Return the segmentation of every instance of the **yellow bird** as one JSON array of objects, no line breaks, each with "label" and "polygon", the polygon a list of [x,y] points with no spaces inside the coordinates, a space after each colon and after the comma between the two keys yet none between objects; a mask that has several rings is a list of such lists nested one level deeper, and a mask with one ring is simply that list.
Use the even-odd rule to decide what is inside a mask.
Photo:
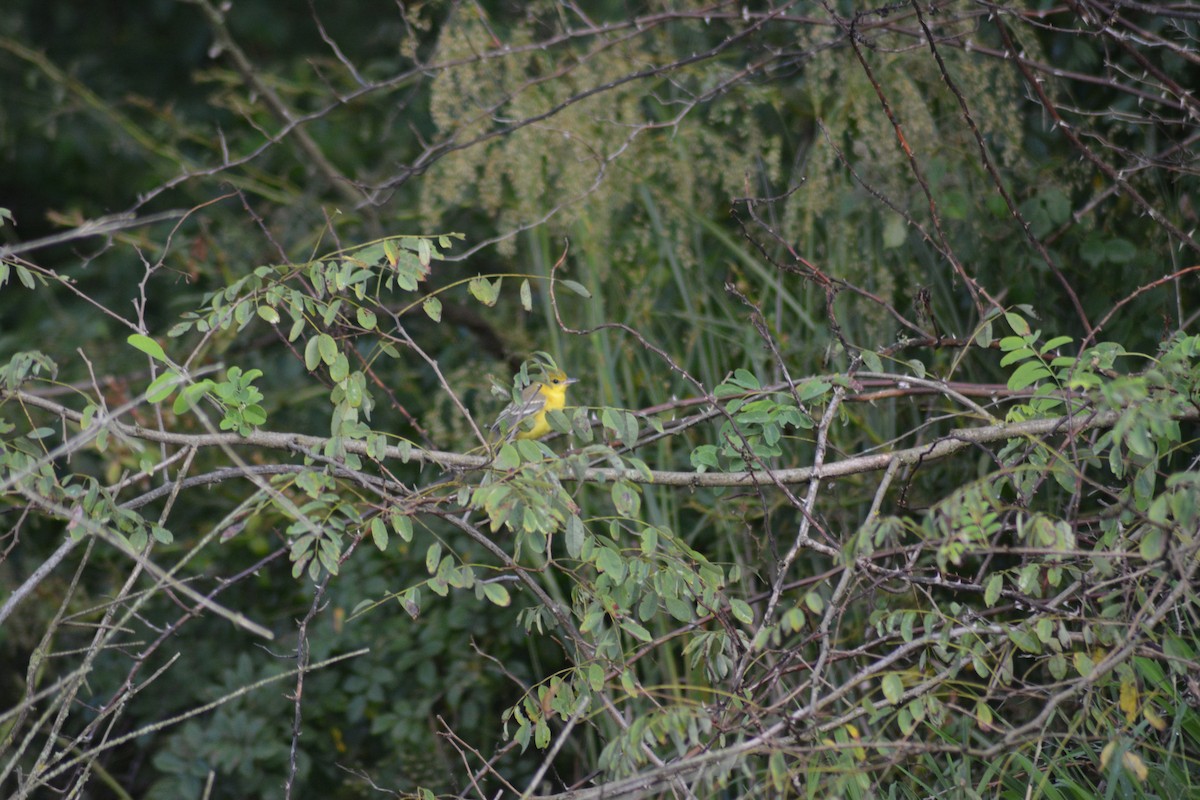
[{"label": "yellow bird", "polygon": [[499,431],[507,438],[528,439],[539,439],[552,431],[546,413],[564,409],[567,387],[578,380],[574,378],[569,378],[561,370],[550,370],[543,381],[535,382],[524,388],[519,401],[511,403],[501,411],[491,428],[493,432]]}]

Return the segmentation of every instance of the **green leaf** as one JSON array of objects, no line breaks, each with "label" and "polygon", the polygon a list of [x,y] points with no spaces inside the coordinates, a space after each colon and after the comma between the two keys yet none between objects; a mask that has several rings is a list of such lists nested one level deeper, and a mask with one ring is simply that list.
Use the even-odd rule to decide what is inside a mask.
[{"label": "green leaf", "polygon": [[750,605],[741,599],[731,598],[729,602],[731,612],[736,619],[746,625],[752,625],[754,621],[754,616],[753,611]]},{"label": "green leaf", "polygon": [[28,289],[32,290],[36,288],[36,283],[33,276],[27,268],[18,263],[12,265],[15,269],[20,283]]},{"label": "green leaf", "polygon": [[803,629],[806,619],[803,609],[794,607],[785,613],[781,621],[781,626],[786,630],[794,633]]},{"label": "green leaf", "polygon": [[497,583],[482,583],[484,595],[490,602],[499,607],[508,607],[511,602],[509,591],[501,584]]},{"label": "green leaf", "polygon": [[1003,587],[1003,574],[994,574],[989,579],[985,591],[984,597],[985,603],[989,608],[993,606],[999,597]]},{"label": "green leaf", "polygon": [[1005,312],[1004,317],[1009,326],[1017,336],[1024,337],[1028,336],[1031,332],[1030,326],[1026,320],[1018,314],[1011,312]]},{"label": "green leaf", "polygon": [[377,324],[377,315],[370,309],[363,307],[358,307],[356,314],[357,320],[360,326],[365,330],[374,330]]},{"label": "green leaf", "polygon": [[1050,659],[1048,663],[1048,670],[1055,679],[1060,681],[1064,679],[1067,671],[1067,664],[1065,656],[1061,653],[1055,653]]},{"label": "green leaf", "polygon": [[685,622],[691,622],[694,617],[693,609],[691,605],[680,598],[674,597],[667,597],[665,600],[665,606],[669,614],[678,621]]},{"label": "green leaf", "polygon": [[429,318],[435,322],[440,322],[442,315],[442,303],[437,297],[429,297],[423,301],[422,306],[423,310]]},{"label": "green leaf", "polygon": [[708,468],[719,469],[719,464],[717,456],[718,452],[718,448],[714,445],[701,445],[694,449],[690,455],[690,461],[693,468],[698,472],[705,472]]},{"label": "green leaf", "polygon": [[586,532],[581,519],[576,515],[572,514],[567,519],[565,525],[565,542],[568,555],[572,558],[579,558],[582,552]]},{"label": "green leaf", "polygon": [[377,516],[371,520],[371,533],[374,544],[381,551],[386,550],[388,543],[388,532],[387,527],[381,517]]},{"label": "green leaf", "polygon": [[601,547],[596,551],[595,558],[596,565],[599,570],[611,576],[615,581],[619,581],[623,580],[625,573],[625,564],[618,553],[609,547]]},{"label": "green leaf", "polygon": [[320,363],[319,337],[311,337],[308,341],[305,347],[305,352],[304,356],[306,369],[313,372]]},{"label": "green leaf", "polygon": [[1165,551],[1167,534],[1162,528],[1156,526],[1148,529],[1142,539],[1140,544],[1139,551],[1142,558],[1147,561],[1155,561],[1162,557]]},{"label": "green leaf", "polygon": [[894,705],[899,703],[903,695],[903,684],[899,676],[895,673],[889,673],[883,677],[881,684],[882,691],[885,697],[890,703]]},{"label": "green leaf", "polygon": [[477,276],[469,281],[468,287],[472,296],[488,307],[494,306],[497,300],[502,282],[502,278],[497,278],[494,284],[481,276]]},{"label": "green leaf", "polygon": [[146,390],[147,401],[153,404],[159,404],[173,393],[181,381],[180,375],[173,370],[168,370],[153,381]]},{"label": "green leaf", "polygon": [[1189,669],[1188,665],[1195,656],[1195,651],[1188,642],[1168,631],[1164,633],[1162,646],[1164,653],[1169,660],[1172,670],[1178,674],[1186,674]]},{"label": "green leaf", "polygon": [[200,398],[216,386],[215,382],[210,379],[205,379],[184,388],[176,398],[173,404],[173,412],[178,415],[184,413],[194,407]]},{"label": "green leaf", "polygon": [[1069,198],[1063,190],[1054,186],[1045,190],[1039,197],[1051,222],[1055,225],[1059,225],[1067,221],[1071,213],[1071,203]]},{"label": "green leaf", "polygon": [[883,245],[885,249],[894,249],[903,245],[907,239],[908,227],[906,220],[898,215],[894,214],[889,216],[885,224],[882,235],[883,241]]},{"label": "green leaf", "polygon": [[159,343],[150,337],[140,334],[133,334],[126,338],[128,343],[157,361],[165,363],[167,360],[165,352]]},{"label": "green leaf", "polygon": [[1042,650],[1041,642],[1028,630],[1021,627],[1013,628],[1008,631],[1008,638],[1022,651],[1036,655],[1041,654]]},{"label": "green leaf", "polygon": [[317,338],[317,347],[321,360],[327,365],[331,366],[335,361],[339,353],[337,347],[335,340],[328,333],[321,333]]},{"label": "green leaf", "polygon": [[644,554],[649,555],[653,553],[657,547],[658,543],[659,535],[658,529],[653,526],[649,526],[642,532],[641,539],[641,549]]},{"label": "green leaf", "polygon": [[393,514],[391,521],[393,531],[396,532],[405,543],[411,543],[413,536],[413,530],[412,521],[409,516],[402,514]]},{"label": "green leaf", "polygon": [[338,298],[329,303],[322,314],[322,321],[327,326],[331,326],[339,311],[342,304],[342,299]]},{"label": "green leaf", "polygon": [[[399,256],[399,252],[395,242],[391,239],[385,239],[382,243],[382,248],[384,257],[389,265],[396,266]],[[370,246],[358,252],[358,256],[366,262],[371,263],[378,259],[377,250],[377,246]]]},{"label": "green leaf", "polygon": [[1005,350],[1005,343],[1008,341],[1016,341],[1023,344],[1022,346],[1009,350],[1005,356],[1001,359],[1000,366],[1005,367],[1012,365],[1010,364],[1021,362],[1036,356],[1036,353],[1030,348],[1023,346],[1024,340],[1017,337],[1006,337],[1006,339],[1001,341],[1001,349]]},{"label": "green leaf", "polygon": [[1051,376],[1051,372],[1040,361],[1026,361],[1013,373],[1008,382],[1008,388],[1012,391],[1018,391],[1038,381]]},{"label": "green leaf", "polygon": [[436,573],[438,565],[441,559],[441,544],[438,542],[433,542],[428,546],[426,557],[426,568],[428,573],[432,575]]},{"label": "green leaf", "polygon": [[818,592],[807,592],[804,599],[806,605],[814,614],[819,614],[823,611],[825,604],[823,597]]},{"label": "green leaf", "polygon": [[580,624],[579,629],[581,633],[588,634],[597,628],[605,620],[605,614],[598,607],[594,607],[585,614],[583,620]]},{"label": "green leaf", "polygon": [[798,394],[799,398],[802,402],[806,402],[815,398],[820,397],[828,393],[832,386],[829,382],[818,379],[813,379],[802,382],[798,388]]},{"label": "green leaf", "polygon": [[975,706],[975,720],[980,727],[991,726],[994,718],[992,710],[986,701],[982,700],[977,700]]},{"label": "green leaf", "polygon": [[500,449],[494,462],[494,466],[498,469],[505,470],[510,470],[515,469],[521,464],[521,457],[516,447],[511,443],[505,443]]},{"label": "green leaf", "polygon": [[256,307],[256,312],[259,317],[270,324],[278,324],[281,319],[279,312],[274,307],[267,305],[261,305]]},{"label": "green leaf", "polygon": [[739,368],[735,370],[731,383],[748,390],[756,391],[761,389],[761,384],[754,374],[743,368]]},{"label": "green leaf", "polygon": [[349,361],[344,353],[338,352],[330,367],[329,373],[330,379],[339,384],[349,376]]},{"label": "green leaf", "polygon": [[1051,351],[1071,342],[1073,337],[1067,336],[1058,336],[1050,339],[1039,348],[1039,355],[1045,355]]},{"label": "green leaf", "polygon": [[587,298],[591,298],[591,294],[589,290],[581,284],[573,280],[567,279],[560,279],[559,282],[564,287],[582,297]]},{"label": "green leaf", "polygon": [[251,306],[249,300],[240,301],[233,307],[234,315],[234,320],[238,323],[239,329],[247,323],[250,317],[251,311]]},{"label": "green leaf", "polygon": [[651,620],[658,613],[659,607],[658,597],[652,592],[647,592],[643,596],[638,606],[637,613],[637,618],[643,622]]},{"label": "green leaf", "polygon": [[530,285],[528,279],[523,279],[520,285],[519,294],[521,306],[527,312],[532,310],[532,299]]},{"label": "green leaf", "polygon": [[613,502],[618,514],[625,517],[632,518],[637,517],[640,506],[640,496],[635,486],[630,482],[623,480],[618,480],[613,484],[611,492]]},{"label": "green leaf", "polygon": [[[336,552],[323,546],[318,549],[317,556],[322,567],[332,575],[337,575],[339,570],[338,557]],[[323,540],[322,545],[326,544]]]},{"label": "green leaf", "polygon": [[873,351],[864,349],[859,351],[862,360],[868,371],[878,373],[883,372],[883,366],[880,357]]},{"label": "green leaf", "polygon": [[[363,390],[364,380],[360,371],[347,376],[346,380],[339,382],[345,393],[345,402],[352,408],[361,408],[363,401]],[[386,445],[382,440],[378,447],[378,455],[372,455],[377,459],[382,459]],[[368,444],[372,444],[369,439]]]},{"label": "green leaf", "polygon": [[631,412],[608,408],[604,408],[601,413],[601,421],[604,428],[613,431],[624,445],[631,448],[636,445],[638,438],[638,428],[637,419]]},{"label": "green leaf", "polygon": [[624,619],[620,624],[621,628],[642,642],[649,642],[653,641],[653,637],[647,629],[632,619]]},{"label": "green leaf", "polygon": [[993,329],[991,320],[989,319],[982,324],[977,331],[974,338],[976,344],[983,348],[989,348],[993,340]]},{"label": "green leaf", "polygon": [[1004,336],[999,340],[998,345],[1001,351],[1006,352],[1017,350],[1021,350],[1028,355],[1022,356],[1027,357],[1035,353],[1028,347],[1029,337],[1023,336]]}]

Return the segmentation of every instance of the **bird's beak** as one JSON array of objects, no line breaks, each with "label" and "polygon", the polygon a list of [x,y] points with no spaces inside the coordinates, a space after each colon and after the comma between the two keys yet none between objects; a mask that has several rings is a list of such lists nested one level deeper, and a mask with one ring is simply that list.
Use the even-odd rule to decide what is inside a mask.
[{"label": "bird's beak", "polygon": [[579,381],[581,379],[575,378],[568,378],[565,382],[567,385],[575,383]]}]

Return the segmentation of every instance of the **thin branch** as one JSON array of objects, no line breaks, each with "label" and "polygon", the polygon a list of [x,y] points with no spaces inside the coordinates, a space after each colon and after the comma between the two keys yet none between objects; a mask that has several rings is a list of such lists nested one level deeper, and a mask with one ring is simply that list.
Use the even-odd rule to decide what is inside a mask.
[{"label": "thin branch", "polygon": [[[737,472],[707,472],[651,470],[647,476],[634,469],[590,468],[583,472],[582,479],[589,482],[610,482],[617,479],[646,484],[697,487],[719,487],[758,486],[766,483],[791,484],[886,470],[894,459],[902,466],[922,464],[947,457],[970,447],[1015,438],[1035,438],[1059,432],[1075,435],[1088,430],[1112,427],[1120,418],[1123,411],[1102,411],[1086,416],[1074,415],[959,429],[946,434],[926,444],[883,453],[852,457],[818,466]],[[314,454],[322,452],[328,438],[291,433],[256,431],[244,435],[233,433],[186,434],[160,431],[110,420],[106,424],[121,435],[153,442],[167,442],[190,447],[221,446],[246,446]],[[457,470],[484,469],[492,462],[488,457],[389,445],[385,450],[386,456],[406,463],[414,461],[434,464]],[[26,392],[0,389],[0,401],[10,397],[55,413],[64,418],[78,422],[82,415],[61,405]],[[366,442],[343,441],[346,451],[369,456]],[[1180,420],[1192,420],[1200,416],[1200,410],[1190,408],[1180,416]],[[248,466],[236,468],[244,477],[258,468]],[[273,470],[288,471],[284,467],[262,468],[264,474]],[[575,480],[574,474],[566,474],[563,480]]]}]

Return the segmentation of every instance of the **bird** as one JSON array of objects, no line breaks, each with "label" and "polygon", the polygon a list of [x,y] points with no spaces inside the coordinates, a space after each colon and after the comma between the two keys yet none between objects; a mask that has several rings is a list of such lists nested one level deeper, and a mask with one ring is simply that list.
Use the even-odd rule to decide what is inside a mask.
[{"label": "bird", "polygon": [[519,400],[511,403],[499,413],[491,428],[492,432],[500,432],[506,439],[539,439],[552,431],[546,413],[564,409],[567,387],[579,379],[569,378],[560,370],[554,369],[547,373],[544,380],[532,383],[523,389]]}]

